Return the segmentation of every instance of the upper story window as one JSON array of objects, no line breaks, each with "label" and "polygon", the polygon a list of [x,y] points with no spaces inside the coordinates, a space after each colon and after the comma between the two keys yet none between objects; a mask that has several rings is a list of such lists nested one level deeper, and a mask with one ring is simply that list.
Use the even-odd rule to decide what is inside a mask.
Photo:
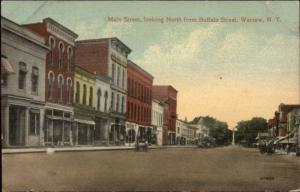
[{"label": "upper story window", "polygon": [[122,87],[124,90],[125,86],[125,78],[126,80],[125,76],[126,74],[125,73],[125,69],[123,69],[122,74]]},{"label": "upper story window", "polygon": [[113,62],[112,67],[112,80],[114,84],[115,82],[115,64]]},{"label": "upper story window", "polygon": [[54,55],[55,41],[53,37],[50,37],[49,39],[49,43],[50,53],[49,51],[50,55],[50,64],[53,65],[54,63]]},{"label": "upper story window", "polygon": [[58,92],[59,100],[62,101],[63,89],[63,81],[64,83],[63,77],[61,74],[58,78]]},{"label": "upper story window", "polygon": [[63,59],[64,45],[61,41],[59,44],[59,54],[58,58],[59,56],[58,62],[59,68],[62,68],[63,66]]},{"label": "upper story window", "polygon": [[97,92],[97,110],[100,110],[101,98],[101,89],[98,89]]},{"label": "upper story window", "polygon": [[83,103],[82,101],[83,105],[86,105],[87,89],[87,88],[85,84],[83,86]]},{"label": "upper story window", "polygon": [[31,80],[32,84],[31,85],[32,93],[36,93],[37,95],[38,91],[38,85],[39,81],[38,83],[39,75],[39,69],[36,67],[32,67],[32,73]]},{"label": "upper story window", "polygon": [[67,84],[67,89],[68,101],[69,105],[71,103],[72,91],[72,80],[69,78],[68,77]]},{"label": "upper story window", "polygon": [[121,112],[124,113],[124,111],[125,105],[124,107],[125,103],[125,100],[123,95],[122,97],[121,108]]},{"label": "upper story window", "polygon": [[70,72],[72,68],[72,63],[73,51],[71,47],[69,47],[67,51],[67,55],[68,65],[68,71]]},{"label": "upper story window", "polygon": [[19,74],[18,85],[19,89],[20,89],[24,90],[26,85],[26,80],[27,68],[26,63],[22,62],[20,62],[19,65]]},{"label": "upper story window", "polygon": [[108,97],[108,93],[106,90],[104,96],[105,101],[104,106],[104,110],[106,113],[107,109],[107,103]]},{"label": "upper story window", "polygon": [[119,101],[120,97],[118,93],[117,95],[116,104],[116,111],[119,112]]},{"label": "upper story window", "polygon": [[114,92],[112,92],[111,95],[111,111],[114,111]]},{"label": "upper story window", "polygon": [[48,75],[49,86],[49,90],[48,95],[49,99],[53,99],[53,94],[54,84],[54,79],[55,81],[54,77],[55,79],[53,72],[50,71]]},{"label": "upper story window", "polygon": [[120,86],[120,67],[118,67],[117,70],[117,85]]},{"label": "upper story window", "polygon": [[92,106],[93,104],[93,88],[94,87],[90,86],[89,93],[89,106]]},{"label": "upper story window", "polygon": [[77,80],[76,85],[76,91],[75,100],[78,105],[80,102],[80,84]]}]

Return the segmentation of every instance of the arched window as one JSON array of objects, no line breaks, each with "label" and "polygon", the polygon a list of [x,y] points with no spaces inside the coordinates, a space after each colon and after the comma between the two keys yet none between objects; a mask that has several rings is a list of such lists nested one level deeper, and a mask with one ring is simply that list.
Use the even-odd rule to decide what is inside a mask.
[{"label": "arched window", "polygon": [[83,100],[82,104],[85,105],[86,105],[87,89],[87,88],[85,84],[83,86]]},{"label": "arched window", "polygon": [[80,84],[77,80],[76,85],[76,93],[75,100],[78,105],[80,102]]},{"label": "arched window", "polygon": [[101,98],[101,89],[98,89],[97,92],[97,110],[100,110]]},{"label": "arched window", "polygon": [[72,91],[72,81],[69,77],[67,81],[67,87],[68,101],[69,105],[71,103]]},{"label": "arched window", "polygon": [[72,68],[72,62],[73,52],[71,47],[69,47],[67,51],[67,55],[68,65],[68,71],[70,72]]},{"label": "arched window", "polygon": [[63,77],[64,76],[60,75],[58,77],[58,91],[59,101],[62,101],[63,91],[63,84],[64,82]]},{"label": "arched window", "polygon": [[108,93],[106,90],[104,96],[105,101],[104,106],[104,111],[107,112],[107,103],[108,97]]},{"label": "arched window", "polygon": [[59,68],[62,68],[63,66],[63,59],[64,45],[61,41],[59,44],[59,58],[58,65],[59,63]]},{"label": "arched window", "polygon": [[50,65],[53,65],[54,63],[54,55],[55,41],[53,37],[50,37],[49,40],[50,56]]},{"label": "arched window", "polygon": [[22,62],[20,62],[19,65],[19,70],[18,85],[19,89],[25,90],[26,84],[27,67],[26,63]]},{"label": "arched window", "polygon": [[48,75],[49,87],[48,92],[49,90],[48,95],[48,96],[50,100],[53,99],[53,95],[54,83],[55,78],[53,72],[50,71]]},{"label": "arched window", "polygon": [[91,106],[92,108],[93,102],[93,88],[94,87],[90,86],[89,93],[89,106]]}]

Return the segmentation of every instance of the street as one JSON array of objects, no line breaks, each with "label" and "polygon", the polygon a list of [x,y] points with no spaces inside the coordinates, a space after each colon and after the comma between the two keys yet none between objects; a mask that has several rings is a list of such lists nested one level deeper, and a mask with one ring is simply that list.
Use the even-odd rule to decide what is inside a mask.
[{"label": "street", "polygon": [[103,191],[122,190],[129,191],[136,190],[140,191],[145,190],[149,191],[166,190],[176,190],[235,191],[256,191],[267,190],[286,191],[299,188],[300,175],[299,172],[299,158],[287,155],[270,155],[260,154],[257,149],[251,149],[230,146],[211,149],[185,148],[152,149],[148,152],[120,151],[64,152],[57,152],[50,155],[43,153],[19,154],[12,154],[2,155],[2,166],[3,170],[2,175],[2,188],[9,191],[32,190],[37,191],[41,190],[54,191]]}]

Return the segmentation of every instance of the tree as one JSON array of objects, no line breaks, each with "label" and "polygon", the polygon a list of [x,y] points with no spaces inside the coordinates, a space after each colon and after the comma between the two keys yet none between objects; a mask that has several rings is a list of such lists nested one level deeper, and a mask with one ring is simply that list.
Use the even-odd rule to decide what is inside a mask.
[{"label": "tree", "polygon": [[247,120],[239,121],[236,126],[237,130],[235,134],[236,138],[236,141],[241,143],[242,142],[246,142],[247,145],[249,145],[253,143],[255,143],[255,138],[256,138],[258,133],[260,132],[264,132],[266,131],[268,126],[267,124],[267,120],[261,117],[255,117],[250,120]]}]

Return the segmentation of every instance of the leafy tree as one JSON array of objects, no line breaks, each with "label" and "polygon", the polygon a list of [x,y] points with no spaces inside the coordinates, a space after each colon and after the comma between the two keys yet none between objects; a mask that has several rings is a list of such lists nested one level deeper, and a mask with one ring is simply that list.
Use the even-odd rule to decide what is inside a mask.
[{"label": "leafy tree", "polygon": [[241,143],[244,142],[249,145],[253,143],[255,143],[255,138],[256,138],[258,133],[260,132],[264,132],[266,131],[268,126],[267,124],[267,120],[263,118],[259,117],[255,117],[250,120],[247,120],[239,121],[236,126],[237,130],[235,134],[236,141]]}]

